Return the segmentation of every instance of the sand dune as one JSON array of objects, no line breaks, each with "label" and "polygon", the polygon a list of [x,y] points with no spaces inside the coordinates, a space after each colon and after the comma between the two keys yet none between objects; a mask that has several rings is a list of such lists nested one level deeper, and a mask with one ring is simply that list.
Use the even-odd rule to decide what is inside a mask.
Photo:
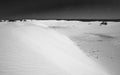
[{"label": "sand dune", "polygon": [[86,55],[81,49],[76,46],[76,44],[67,37],[51,29],[50,29],[42,24],[42,26],[36,26],[35,24],[29,23],[23,23],[22,25],[15,23],[11,23],[7,22],[9,23],[2,23],[0,26],[0,75],[109,75],[105,69],[100,65],[96,62],[88,57]]}]

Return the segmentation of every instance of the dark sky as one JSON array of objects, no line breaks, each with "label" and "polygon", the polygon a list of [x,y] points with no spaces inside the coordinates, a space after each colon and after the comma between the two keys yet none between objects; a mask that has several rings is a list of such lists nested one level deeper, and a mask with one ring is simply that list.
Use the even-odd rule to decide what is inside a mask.
[{"label": "dark sky", "polygon": [[7,0],[1,0],[0,5],[0,19],[9,18],[29,18],[46,19],[120,19],[120,14],[119,16],[120,10],[120,0]]}]

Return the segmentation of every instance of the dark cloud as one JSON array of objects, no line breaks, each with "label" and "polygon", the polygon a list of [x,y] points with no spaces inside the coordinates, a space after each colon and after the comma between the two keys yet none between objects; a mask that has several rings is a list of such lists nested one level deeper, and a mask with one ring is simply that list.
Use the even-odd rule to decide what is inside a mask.
[{"label": "dark cloud", "polygon": [[[118,13],[120,12],[119,7],[120,9],[120,1],[118,0],[10,0],[8,1],[4,0],[0,2],[0,17],[3,18],[12,16],[13,17],[21,16],[26,17],[23,15],[27,15],[36,14],[37,12],[38,16],[39,16],[47,18],[52,18],[50,17],[57,18],[74,18],[72,19],[76,18],[80,18],[82,17],[87,18],[91,17],[89,18],[100,18],[98,17],[105,18],[118,18],[118,14],[114,16],[114,14]],[[101,17],[101,15],[106,16],[104,15],[109,14],[105,17]],[[76,17],[76,16],[80,16],[81,17]],[[34,16],[33,18],[35,18]],[[92,14],[93,13],[95,14]],[[45,15],[47,16],[44,16]],[[110,17],[111,16],[113,17]]]}]

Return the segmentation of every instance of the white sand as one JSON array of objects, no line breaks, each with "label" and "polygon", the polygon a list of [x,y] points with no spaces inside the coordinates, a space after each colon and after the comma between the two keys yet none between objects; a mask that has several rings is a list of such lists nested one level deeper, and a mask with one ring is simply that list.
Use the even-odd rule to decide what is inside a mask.
[{"label": "white sand", "polygon": [[33,24],[29,23],[23,23],[22,25],[15,23],[1,23],[0,28],[0,75],[109,75],[105,70],[105,69],[101,67],[101,66],[85,55],[83,51],[78,48],[70,39],[65,36],[61,34],[59,34],[55,31],[50,29],[45,26],[37,26]]}]

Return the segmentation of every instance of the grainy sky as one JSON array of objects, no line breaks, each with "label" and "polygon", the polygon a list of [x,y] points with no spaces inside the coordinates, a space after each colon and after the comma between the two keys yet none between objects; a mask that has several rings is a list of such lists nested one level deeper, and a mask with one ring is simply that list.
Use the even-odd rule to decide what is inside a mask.
[{"label": "grainy sky", "polygon": [[118,0],[8,0],[10,1],[5,0],[1,0],[0,5],[0,19],[5,18],[31,18],[48,19],[119,19],[120,17],[119,12],[120,14],[120,1]]}]

